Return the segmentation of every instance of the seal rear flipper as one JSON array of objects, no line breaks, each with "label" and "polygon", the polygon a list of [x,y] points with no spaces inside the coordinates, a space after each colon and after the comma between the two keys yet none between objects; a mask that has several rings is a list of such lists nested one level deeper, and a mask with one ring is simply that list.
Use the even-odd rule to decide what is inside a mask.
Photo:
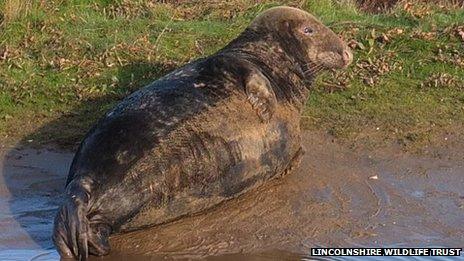
[{"label": "seal rear flipper", "polygon": [[264,122],[268,122],[272,117],[274,113],[275,107],[277,102],[269,81],[261,72],[253,71],[247,78],[245,83],[245,87],[248,99],[252,106],[255,110],[260,118]]},{"label": "seal rear flipper", "polygon": [[61,207],[58,214],[55,219],[55,225],[53,235],[53,239],[58,251],[62,257],[72,258],[73,257],[84,261],[88,256],[87,234],[89,229],[88,222],[86,215],[86,208],[80,196],[73,196],[75,197],[68,198],[66,203]]},{"label": "seal rear flipper", "polygon": [[106,227],[104,233],[99,230],[95,233],[95,228],[99,228],[103,226],[96,226],[89,221],[88,216],[90,196],[90,189],[91,181],[84,179],[75,179],[70,182],[67,187],[67,197],[65,202],[60,209],[55,219],[53,238],[56,247],[60,255],[65,258],[75,258],[79,260],[87,260],[89,252],[89,244],[92,254],[102,255],[108,253],[109,247],[107,240],[108,235]]}]

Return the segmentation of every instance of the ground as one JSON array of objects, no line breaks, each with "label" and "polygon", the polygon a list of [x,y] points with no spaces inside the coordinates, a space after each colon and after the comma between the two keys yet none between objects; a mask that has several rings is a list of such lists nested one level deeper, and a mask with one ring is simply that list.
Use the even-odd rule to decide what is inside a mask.
[{"label": "ground", "polygon": [[[7,0],[0,3],[0,50],[0,137],[9,140],[20,140],[34,144],[56,143],[61,146],[75,147],[87,130],[107,110],[128,94],[184,63],[215,52],[240,33],[259,12],[274,5],[285,4],[300,7],[318,16],[322,21],[344,37],[353,49],[355,56],[354,63],[347,71],[329,72],[319,77],[304,112],[302,124],[307,129],[325,131],[343,140],[376,145],[392,141],[403,145],[406,149],[422,146],[443,133],[463,134],[464,111],[464,9],[458,7],[460,1],[442,1],[449,4],[437,4],[401,1],[390,10],[362,10],[352,1],[253,1],[249,0],[209,1],[193,4],[188,1],[113,1],[109,0],[91,1],[29,1]],[[369,8],[369,1],[357,1]],[[383,11],[375,14],[367,11]]]},{"label": "ground", "polygon": [[[209,260],[303,260],[315,258],[309,256],[310,248],[317,247],[461,247],[464,243],[464,228],[461,223],[464,212],[464,145],[461,138],[453,135],[441,136],[447,143],[428,147],[421,155],[404,152],[400,144],[393,144],[372,150],[361,148],[351,148],[334,141],[333,136],[322,131],[306,131],[303,136],[303,144],[307,152],[303,157],[301,166],[282,178],[271,180],[259,188],[198,215],[186,217],[174,222],[121,235],[111,236],[112,253],[106,258],[96,258],[91,260],[153,260],[205,258]],[[0,148],[0,238],[0,260],[15,258],[19,260],[54,260],[58,258],[53,248],[50,236],[54,214],[63,199],[61,195],[73,153],[44,149],[32,149],[13,146]]]}]

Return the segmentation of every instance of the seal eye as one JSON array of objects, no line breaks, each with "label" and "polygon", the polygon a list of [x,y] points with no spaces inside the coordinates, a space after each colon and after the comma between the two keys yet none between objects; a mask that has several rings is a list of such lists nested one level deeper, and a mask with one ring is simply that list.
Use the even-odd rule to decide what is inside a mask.
[{"label": "seal eye", "polygon": [[304,34],[309,35],[313,33],[314,32],[312,28],[308,27],[305,27],[304,30]]}]

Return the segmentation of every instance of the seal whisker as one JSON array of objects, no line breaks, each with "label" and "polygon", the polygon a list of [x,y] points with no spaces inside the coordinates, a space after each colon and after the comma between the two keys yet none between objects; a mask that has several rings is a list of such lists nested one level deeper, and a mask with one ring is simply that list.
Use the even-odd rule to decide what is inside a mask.
[{"label": "seal whisker", "polygon": [[308,62],[305,66],[309,69],[308,70],[319,68],[324,66],[321,64],[311,62],[309,64]]},{"label": "seal whisker", "polygon": [[307,66],[308,68],[302,72],[306,75],[313,75],[323,70],[324,68],[325,67],[321,64],[308,64]]}]

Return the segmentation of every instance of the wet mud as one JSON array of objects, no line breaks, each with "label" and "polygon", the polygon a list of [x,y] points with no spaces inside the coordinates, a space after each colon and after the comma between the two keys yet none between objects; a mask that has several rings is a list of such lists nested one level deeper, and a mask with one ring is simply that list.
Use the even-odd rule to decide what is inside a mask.
[{"label": "wet mud", "polygon": [[[306,133],[304,140],[305,154],[300,167],[284,177],[271,181],[258,189],[201,214],[149,229],[111,237],[112,255],[98,260],[155,260],[168,258],[205,258],[209,260],[234,260],[245,257],[249,260],[293,260],[308,257],[311,247],[320,246],[344,247],[357,246],[370,246],[424,247],[429,246],[460,247],[464,246],[464,144],[448,139],[447,144],[428,148],[421,154],[406,153],[394,145],[379,149],[349,148],[334,141],[330,136],[318,133]],[[41,260],[57,258],[50,239],[53,217],[59,203],[72,153],[55,151],[48,149],[35,150],[26,148],[9,147],[1,149],[0,199],[0,259],[5,256],[21,258],[31,256]]]}]

